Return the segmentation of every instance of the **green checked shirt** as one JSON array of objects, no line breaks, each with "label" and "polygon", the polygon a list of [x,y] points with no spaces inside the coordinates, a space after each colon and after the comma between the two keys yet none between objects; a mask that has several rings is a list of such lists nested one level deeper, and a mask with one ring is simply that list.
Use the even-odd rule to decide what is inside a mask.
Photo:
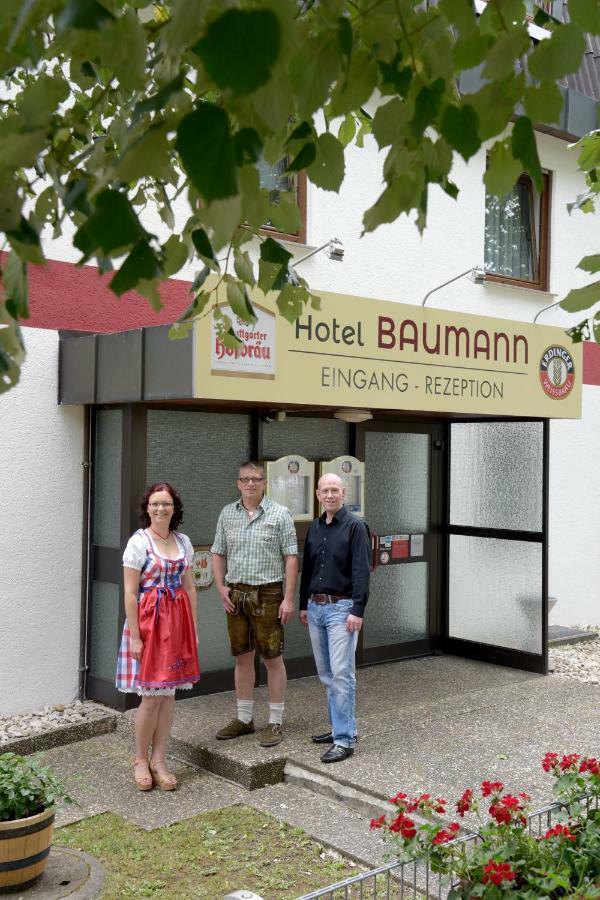
[{"label": "green checked shirt", "polygon": [[250,519],[240,500],[225,506],[220,513],[211,552],[227,558],[226,580],[230,583],[246,583],[254,586],[282,581],[284,576],[284,556],[298,554],[296,531],[289,510],[264,496],[258,507],[256,516]]}]

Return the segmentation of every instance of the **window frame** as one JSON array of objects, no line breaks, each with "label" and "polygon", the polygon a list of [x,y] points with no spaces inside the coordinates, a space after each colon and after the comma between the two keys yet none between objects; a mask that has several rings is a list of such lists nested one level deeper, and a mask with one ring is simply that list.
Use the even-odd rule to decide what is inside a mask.
[{"label": "window frame", "polygon": [[[537,265],[537,276],[535,280],[524,279],[492,272],[485,269],[485,282],[507,284],[545,292],[549,291],[550,249],[550,211],[551,189],[551,175],[550,171],[542,170],[543,182],[542,189],[539,194],[539,234],[535,234],[536,242],[539,246],[537,253],[537,259],[533,258]],[[523,172],[515,184],[526,182],[529,187],[531,201],[535,199],[533,182],[530,175]],[[484,228],[484,267],[485,265],[485,245],[486,237]],[[485,196],[487,200],[488,193],[486,188]],[[487,202],[485,204],[487,210]]]},{"label": "window frame", "polygon": [[306,244],[307,232],[306,224],[307,200],[307,179],[305,171],[302,171],[296,174],[296,201],[300,212],[301,220],[301,227],[297,233],[289,233],[283,232],[274,226],[268,225],[263,225],[260,229],[260,234],[268,236],[276,237],[281,240],[303,244]]}]

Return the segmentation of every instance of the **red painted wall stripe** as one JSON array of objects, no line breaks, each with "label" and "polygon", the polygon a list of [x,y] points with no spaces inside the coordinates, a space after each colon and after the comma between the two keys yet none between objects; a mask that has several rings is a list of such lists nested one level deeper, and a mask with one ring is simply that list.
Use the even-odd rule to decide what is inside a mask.
[{"label": "red painted wall stripe", "polygon": [[[33,327],[95,332],[113,332],[174,322],[189,305],[189,282],[172,279],[166,281],[159,287],[164,309],[157,313],[152,310],[145,298],[133,291],[118,298],[107,288],[111,275],[99,275],[96,267],[88,266],[79,267],[69,262],[49,261],[46,266],[29,266],[31,318],[22,324]],[[587,341],[583,348],[583,383],[600,386],[600,345]]]}]

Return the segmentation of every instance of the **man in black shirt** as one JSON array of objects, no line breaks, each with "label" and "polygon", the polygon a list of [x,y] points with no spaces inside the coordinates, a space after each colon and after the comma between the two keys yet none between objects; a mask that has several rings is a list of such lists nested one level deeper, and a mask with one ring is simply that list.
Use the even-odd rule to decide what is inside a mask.
[{"label": "man in black shirt", "polygon": [[343,504],[345,493],[340,477],[328,473],[319,479],[317,496],[325,512],[310,525],[305,544],[300,589],[300,621],[308,626],[319,677],[326,688],[331,731],[311,737],[315,743],[332,743],[331,747],[320,758],[325,763],[341,761],[353,755],[356,738],[355,705],[355,651],[368,597],[370,544],[364,523],[348,511]]}]

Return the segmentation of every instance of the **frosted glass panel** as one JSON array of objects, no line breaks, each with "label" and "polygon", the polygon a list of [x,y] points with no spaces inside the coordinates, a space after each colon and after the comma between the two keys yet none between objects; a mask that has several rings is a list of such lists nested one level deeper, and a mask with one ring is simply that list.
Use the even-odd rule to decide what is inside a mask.
[{"label": "frosted glass panel", "polygon": [[543,459],[543,423],[468,423],[451,425],[451,486],[450,520],[452,525],[542,531]]},{"label": "frosted glass panel", "polygon": [[273,460],[291,454],[298,454],[310,460],[327,460],[348,452],[348,424],[337,419],[296,417],[289,416],[282,422],[263,423],[263,459]]},{"label": "frosted glass panel", "polygon": [[542,544],[452,535],[450,539],[449,620],[449,636],[538,654],[542,652]]},{"label": "frosted glass panel", "polygon": [[147,484],[162,480],[170,481],[181,492],[184,508],[184,519],[180,529],[189,536],[193,544],[212,544],[218,515],[224,505],[238,498],[239,494],[236,487],[238,466],[250,456],[250,417],[245,415],[163,410],[148,410],[147,465]]},{"label": "frosted glass panel", "polygon": [[381,535],[408,532],[424,533],[428,530],[429,440],[428,434],[419,434],[367,431],[365,435],[365,517],[372,531]]},{"label": "frosted glass panel", "polygon": [[219,671],[230,668],[233,670],[234,662],[230,652],[230,647],[227,629],[226,615],[224,611],[217,591],[213,584],[210,589],[203,591],[198,591],[198,621],[199,643],[198,647],[201,672]]},{"label": "frosted glass panel", "polygon": [[119,585],[105,582],[92,581],[89,633],[90,637],[89,656],[89,669],[91,675],[114,682],[116,670],[118,648],[121,635],[118,631],[119,605]]},{"label": "frosted glass panel", "polygon": [[122,414],[120,409],[97,410],[96,416],[94,474],[93,541],[97,546],[120,547],[120,510],[122,431]]},{"label": "frosted glass panel", "polygon": [[364,646],[369,647],[392,644],[428,638],[427,613],[428,569],[427,563],[412,563],[378,567],[371,575],[371,591],[365,614],[364,635]]}]

